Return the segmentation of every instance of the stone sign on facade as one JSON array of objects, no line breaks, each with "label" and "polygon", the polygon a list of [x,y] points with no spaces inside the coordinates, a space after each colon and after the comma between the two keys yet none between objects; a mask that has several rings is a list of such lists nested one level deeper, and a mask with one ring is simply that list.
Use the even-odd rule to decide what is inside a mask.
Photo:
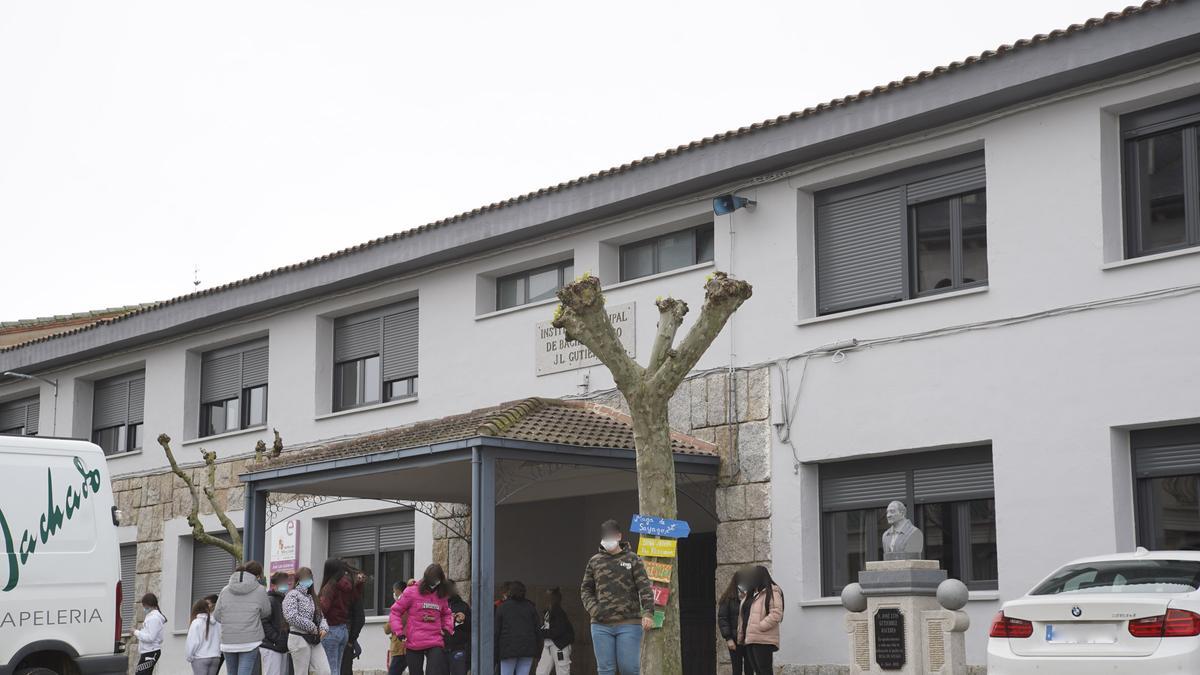
[{"label": "stone sign on facade", "polygon": [[[562,329],[554,328],[549,321],[537,323],[535,327],[535,353],[536,375],[540,376],[553,373],[600,365],[600,361],[587,347],[576,341],[567,340]],[[635,322],[635,303],[627,303],[608,307],[609,318],[615,329],[620,342],[631,357],[636,357]]]}]

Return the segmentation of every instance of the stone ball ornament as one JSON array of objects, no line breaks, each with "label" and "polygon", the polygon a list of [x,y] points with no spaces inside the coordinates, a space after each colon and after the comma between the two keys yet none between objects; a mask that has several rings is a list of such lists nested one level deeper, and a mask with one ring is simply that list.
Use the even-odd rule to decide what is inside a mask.
[{"label": "stone ball ornament", "polygon": [[864,612],[867,608],[867,599],[860,584],[858,583],[849,583],[843,589],[841,595],[841,600],[844,608],[850,612]]},{"label": "stone ball ornament", "polygon": [[950,578],[940,583],[936,592],[936,598],[939,604],[946,609],[953,611],[959,610],[966,606],[969,598],[969,592],[967,587],[961,580]]}]

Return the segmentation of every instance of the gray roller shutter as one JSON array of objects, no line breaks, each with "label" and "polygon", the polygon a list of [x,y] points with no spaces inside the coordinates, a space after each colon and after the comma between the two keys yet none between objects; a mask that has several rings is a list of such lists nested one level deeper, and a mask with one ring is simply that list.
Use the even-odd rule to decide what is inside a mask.
[{"label": "gray roller shutter", "polygon": [[360,359],[378,355],[381,348],[381,319],[377,317],[356,320],[352,317],[344,323],[340,321],[335,327],[334,346],[334,362],[342,362]]},{"label": "gray roller shutter", "polygon": [[362,527],[355,527],[346,523],[338,527],[332,528],[329,537],[329,555],[334,558],[354,554],[377,551],[377,541],[378,528],[374,526]]},{"label": "gray roller shutter", "polygon": [[903,499],[907,492],[907,473],[903,471],[825,478],[821,480],[821,500],[822,510],[834,511],[881,507],[896,499]]},{"label": "gray roller shutter", "polygon": [[905,257],[903,231],[905,219],[905,207],[902,188],[893,188],[818,206],[816,214],[817,282],[819,312],[828,313],[904,299]]},{"label": "gray roller shutter", "polygon": [[[236,564],[234,558],[227,552],[217,546],[202,544],[195,542],[193,550],[192,586],[192,593],[187,602],[189,609],[194,600],[213,594],[218,594],[227,584]],[[220,538],[228,540],[227,536],[221,535]]]},{"label": "gray roller shutter", "polygon": [[404,550],[413,549],[415,545],[415,526],[412,512],[398,514],[399,523],[382,525],[379,531],[379,549],[383,551]]},{"label": "gray roller shutter", "polygon": [[990,463],[922,468],[915,469],[913,473],[914,489],[914,498],[916,503],[932,503],[992,498],[994,494],[993,470]]},{"label": "gray roller shutter", "polygon": [[202,362],[201,391],[201,402],[206,403],[225,400],[238,397],[240,393],[241,373],[241,353],[235,353],[210,358],[206,355]]},{"label": "gray roller shutter", "polygon": [[125,544],[120,547],[120,565],[122,592],[121,612],[123,632],[128,635],[134,627],[134,619],[137,549],[136,544]]},{"label": "gray roller shutter", "polygon": [[262,346],[242,353],[242,388],[251,388],[267,384],[268,380],[269,358],[268,347]]},{"label": "gray roller shutter", "polygon": [[384,382],[418,376],[418,309],[414,308],[384,317],[383,342],[384,340],[382,369]]},{"label": "gray roller shutter", "polygon": [[129,406],[129,388],[127,382],[121,382],[104,386],[98,384],[94,391],[93,429],[101,429],[125,424]]},{"label": "gray roller shutter", "polygon": [[0,429],[11,429],[23,426],[26,435],[35,435],[38,431],[40,402],[37,396],[8,402],[0,405]]},{"label": "gray roller shutter", "polygon": [[144,400],[145,382],[144,377],[130,380],[129,385],[128,424],[138,424],[143,422],[144,412]]},{"label": "gray roller shutter", "polygon": [[907,203],[911,205],[918,203],[975,191],[985,188],[985,167],[981,164],[970,168],[952,173],[911,183],[907,187]]},{"label": "gray roller shutter", "polygon": [[1136,475],[1141,478],[1194,474],[1200,474],[1200,425],[1183,425],[1167,428],[1133,431],[1130,435],[1131,447],[1133,451]]},{"label": "gray roller shutter", "polygon": [[207,403],[221,401],[239,397],[242,389],[260,386],[268,384],[269,366],[269,347],[262,341],[257,341],[232,348],[217,350],[202,355],[201,390],[201,403]]}]

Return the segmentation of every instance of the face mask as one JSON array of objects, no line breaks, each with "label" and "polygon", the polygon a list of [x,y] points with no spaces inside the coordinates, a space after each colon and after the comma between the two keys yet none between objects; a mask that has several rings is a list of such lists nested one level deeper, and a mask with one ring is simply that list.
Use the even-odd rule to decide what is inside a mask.
[{"label": "face mask", "polygon": [[428,581],[427,579],[427,584],[430,589],[436,589],[441,585],[441,581]]},{"label": "face mask", "polygon": [[287,584],[278,584],[276,587],[277,592],[282,593],[286,593],[290,590],[290,586]]},{"label": "face mask", "polygon": [[738,583],[737,587],[740,592],[744,593],[748,592],[748,586],[745,584]]},{"label": "face mask", "polygon": [[298,587],[302,589],[306,590],[310,589],[313,585],[313,579],[303,579],[298,582]]},{"label": "face mask", "polygon": [[610,538],[602,539],[601,544],[602,548],[607,551],[612,551],[618,548],[620,543],[618,539]]}]

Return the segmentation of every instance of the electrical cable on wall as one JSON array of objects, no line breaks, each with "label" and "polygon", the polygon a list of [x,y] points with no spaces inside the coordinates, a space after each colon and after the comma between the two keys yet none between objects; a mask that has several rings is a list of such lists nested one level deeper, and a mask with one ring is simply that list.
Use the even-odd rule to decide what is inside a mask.
[{"label": "electrical cable on wall", "polygon": [[[717,372],[753,371],[766,367],[779,371],[783,406],[782,419],[774,423],[777,437],[789,446],[793,455],[793,469],[797,474],[802,463],[794,443],[793,423],[798,412],[802,385],[809,360],[814,357],[829,356],[835,364],[844,361],[851,352],[873,347],[911,342],[982,330],[1005,327],[1095,310],[1131,306],[1188,296],[1200,292],[1200,284],[1189,284],[1111,298],[1068,305],[1021,315],[954,325],[880,338],[852,339],[829,343],[779,359],[730,368],[726,366],[694,371],[686,377],[685,381],[702,377]],[[789,381],[789,372],[792,362],[801,359],[801,368],[794,388]],[[596,397],[616,390],[594,391]]]}]

